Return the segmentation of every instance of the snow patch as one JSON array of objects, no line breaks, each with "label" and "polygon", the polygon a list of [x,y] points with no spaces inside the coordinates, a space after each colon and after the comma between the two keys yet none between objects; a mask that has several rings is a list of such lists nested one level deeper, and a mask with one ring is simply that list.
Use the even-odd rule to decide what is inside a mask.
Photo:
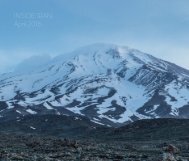
[{"label": "snow patch", "polygon": [[44,104],[43,102],[43,106],[47,108],[48,110],[52,110],[53,109],[46,101]]},{"label": "snow patch", "polygon": [[36,114],[38,113],[30,109],[27,109],[26,111],[31,114]]},{"label": "snow patch", "polygon": [[32,126],[30,126],[31,129],[36,130],[36,128]]}]

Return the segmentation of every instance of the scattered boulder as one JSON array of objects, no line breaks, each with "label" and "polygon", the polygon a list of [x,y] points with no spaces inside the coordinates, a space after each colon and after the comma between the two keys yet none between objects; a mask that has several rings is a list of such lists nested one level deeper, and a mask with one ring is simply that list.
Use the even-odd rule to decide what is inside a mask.
[{"label": "scattered boulder", "polygon": [[171,144],[167,145],[166,143],[165,146],[163,148],[163,161],[178,161],[176,159],[176,155],[179,151],[178,148]]}]

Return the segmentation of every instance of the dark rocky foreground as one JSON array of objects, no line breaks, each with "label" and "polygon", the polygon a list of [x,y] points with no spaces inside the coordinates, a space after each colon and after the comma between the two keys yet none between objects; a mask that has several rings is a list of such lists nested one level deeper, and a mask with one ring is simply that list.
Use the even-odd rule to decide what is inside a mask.
[{"label": "dark rocky foreground", "polygon": [[[80,161],[78,160],[85,161],[158,161],[162,160],[162,142],[158,141],[144,141],[140,142],[134,141],[123,141],[125,142],[113,141],[109,142],[109,141],[83,140],[77,140],[63,139],[51,137],[42,137],[31,135],[22,135],[0,134],[0,161],[10,161],[14,160],[19,161]],[[179,148],[180,152],[176,155],[178,159],[185,161],[189,160],[189,146],[187,142],[177,141],[169,141],[173,144]]]},{"label": "dark rocky foreground", "polygon": [[96,125],[87,120],[80,118],[61,117],[47,116],[34,117],[24,118],[18,121],[2,121],[0,125],[0,161],[10,161],[14,160],[19,161],[81,161],[156,161],[162,161],[163,148],[165,143],[175,145],[179,150],[175,155],[178,161],[189,161],[189,120],[162,119],[150,120],[143,120],[118,128],[107,128]]}]

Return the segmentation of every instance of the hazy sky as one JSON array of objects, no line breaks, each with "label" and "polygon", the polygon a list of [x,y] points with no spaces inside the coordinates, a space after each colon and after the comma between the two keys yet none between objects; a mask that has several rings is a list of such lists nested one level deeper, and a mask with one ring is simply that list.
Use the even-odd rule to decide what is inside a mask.
[{"label": "hazy sky", "polygon": [[113,43],[132,47],[178,64],[189,69],[189,0],[0,0],[0,73],[10,70],[17,64],[23,60],[34,55],[45,55],[45,54],[53,56],[65,53],[79,47],[98,42]]}]

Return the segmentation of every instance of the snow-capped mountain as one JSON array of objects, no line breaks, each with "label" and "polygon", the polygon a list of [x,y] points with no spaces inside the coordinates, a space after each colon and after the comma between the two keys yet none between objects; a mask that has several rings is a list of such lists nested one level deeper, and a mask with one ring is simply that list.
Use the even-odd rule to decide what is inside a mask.
[{"label": "snow-capped mountain", "polygon": [[143,53],[137,50],[115,45],[105,44],[96,44],[81,48],[73,52],[59,56],[40,66],[32,71],[25,69],[21,73],[17,72],[6,74],[0,76],[0,115],[1,119],[19,119],[24,116],[29,114],[34,115],[52,114],[59,115],[80,115],[88,117],[92,121],[99,124],[114,126],[134,121],[139,119],[150,118],[172,117],[183,118],[189,118],[189,71],[169,62],[156,58],[148,54]]}]

